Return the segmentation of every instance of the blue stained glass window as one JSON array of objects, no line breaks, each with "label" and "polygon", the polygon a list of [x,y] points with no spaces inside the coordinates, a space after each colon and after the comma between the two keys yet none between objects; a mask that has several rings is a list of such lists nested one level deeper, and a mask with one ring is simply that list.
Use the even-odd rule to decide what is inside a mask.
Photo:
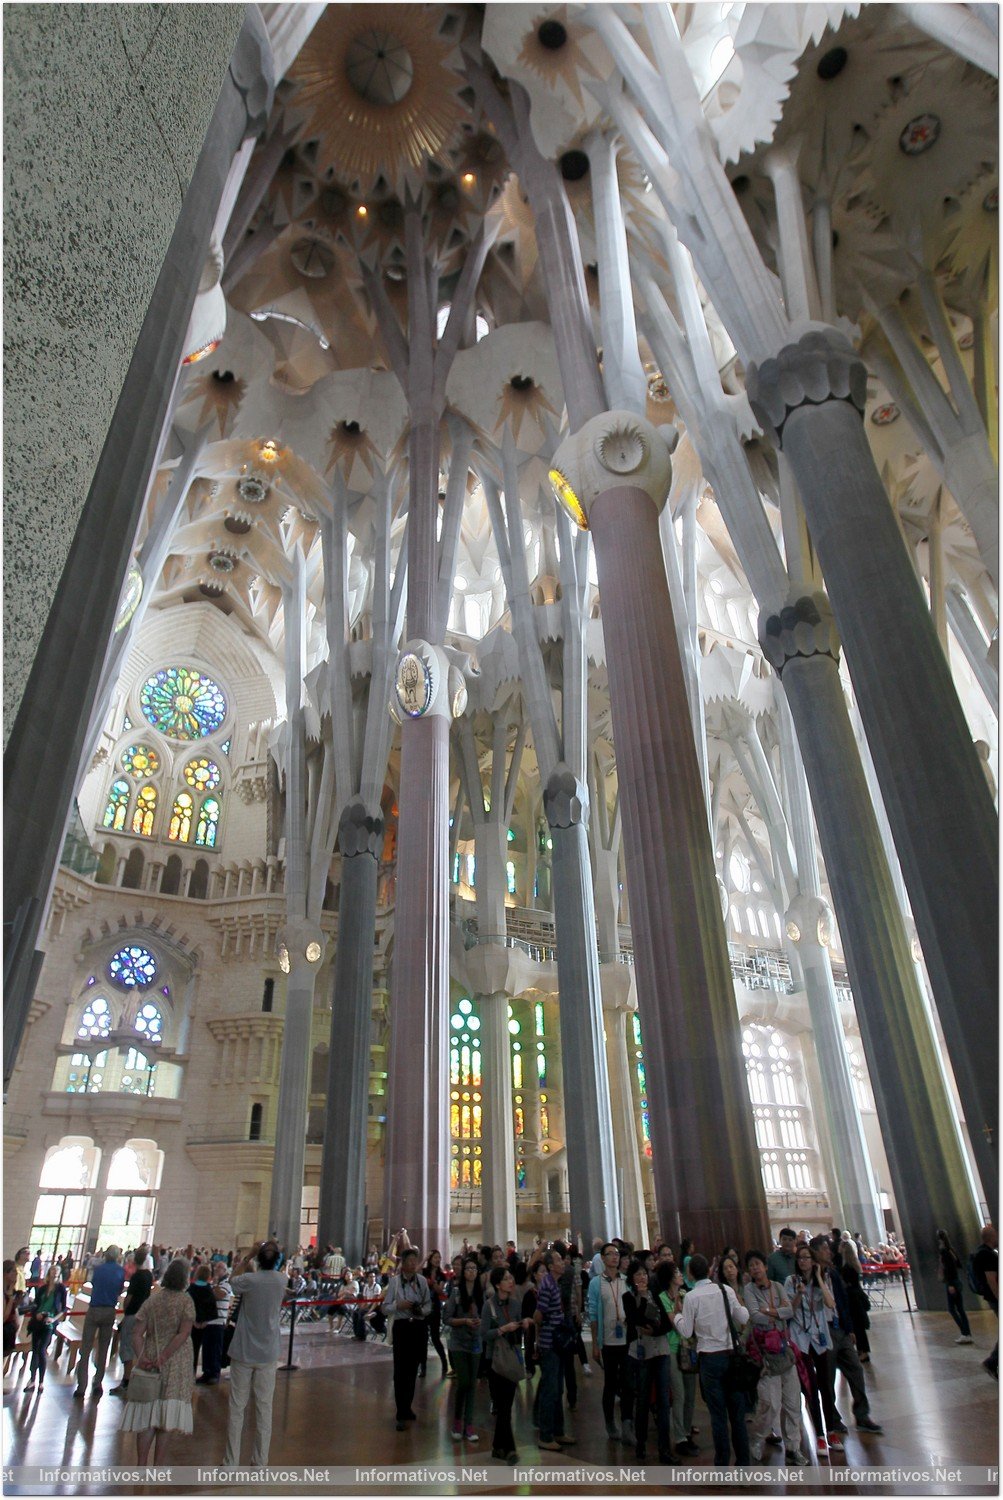
[{"label": "blue stained glass window", "polygon": [[523,1189],[526,1187],[527,1177],[525,1165],[521,1162],[517,1164],[516,1172],[517,1182],[517,1188]]},{"label": "blue stained glass window", "polygon": [[124,988],[144,988],[153,983],[157,973],[157,964],[152,954],[142,946],[130,946],[119,950],[112,957],[108,965],[108,972],[111,979]]},{"label": "blue stained glass window", "polygon": [[213,797],[206,797],[202,804],[197,826],[195,840],[196,845],[210,848],[214,848],[216,844],[220,807],[219,801]]},{"label": "blue stained glass window", "polygon": [[140,694],[140,702],[143,713],[148,722],[170,738],[186,741],[197,741],[215,732],[223,722],[227,711],[226,700],[219,686],[210,678],[189,667],[170,666],[157,672],[145,682]]},{"label": "blue stained glass window", "polygon": [[230,752],[232,740],[229,736],[222,744],[221,748],[223,753],[228,756]]}]

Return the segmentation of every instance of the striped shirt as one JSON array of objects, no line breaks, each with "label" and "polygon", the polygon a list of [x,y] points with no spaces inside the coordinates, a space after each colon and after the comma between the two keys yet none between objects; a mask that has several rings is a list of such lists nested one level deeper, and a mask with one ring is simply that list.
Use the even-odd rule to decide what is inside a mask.
[{"label": "striped shirt", "polygon": [[547,1272],[537,1289],[537,1312],[542,1316],[542,1322],[538,1329],[537,1346],[541,1353],[553,1348],[553,1338],[555,1330],[560,1326],[563,1320],[563,1310],[560,1289],[556,1280],[551,1272]]}]

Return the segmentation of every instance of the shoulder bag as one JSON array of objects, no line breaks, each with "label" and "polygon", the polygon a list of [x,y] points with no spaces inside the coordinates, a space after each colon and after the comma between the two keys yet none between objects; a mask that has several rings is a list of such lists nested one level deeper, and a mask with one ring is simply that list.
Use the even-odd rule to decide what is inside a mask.
[{"label": "shoulder bag", "polygon": [[721,1285],[720,1289],[725,1308],[726,1318],[733,1346],[726,1378],[727,1384],[731,1390],[736,1391],[750,1399],[754,1398],[757,1390],[761,1368],[748,1354],[742,1346],[732,1322],[725,1286]]},{"label": "shoulder bag", "polygon": [[[527,1377],[526,1367],[521,1353],[509,1340],[507,1336],[499,1332],[494,1344],[491,1360],[491,1368],[497,1376],[517,1384]],[[492,1312],[493,1318],[501,1325],[501,1311],[496,1302]]]}]

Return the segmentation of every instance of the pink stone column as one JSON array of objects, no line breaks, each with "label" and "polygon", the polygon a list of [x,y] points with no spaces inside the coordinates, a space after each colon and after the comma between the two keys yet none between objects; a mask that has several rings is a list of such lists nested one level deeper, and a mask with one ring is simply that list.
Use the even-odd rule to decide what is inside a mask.
[{"label": "pink stone column", "polygon": [[633,932],[638,1001],[645,1047],[655,1188],[662,1234],[686,1234],[711,1254],[721,1243],[767,1244],[768,1222],[739,1035],[739,1023],[685,683],[662,556],[656,505],[643,488],[625,485],[599,493],[588,514],[596,553],[613,718]]},{"label": "pink stone column", "polygon": [[385,1165],[386,1233],[391,1234],[403,1226],[424,1252],[437,1247],[446,1259],[449,1242],[449,1166],[450,1160],[448,1062],[448,830],[450,813],[448,775],[449,720],[442,714],[433,712],[418,720],[405,719],[402,727],[400,815],[397,846],[398,874],[393,970],[388,1112]]}]

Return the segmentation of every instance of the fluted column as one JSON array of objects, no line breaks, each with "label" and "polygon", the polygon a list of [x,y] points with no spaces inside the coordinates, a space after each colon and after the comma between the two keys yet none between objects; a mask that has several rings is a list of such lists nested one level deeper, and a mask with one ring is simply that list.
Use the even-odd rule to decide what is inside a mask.
[{"label": "fluted column", "polygon": [[623,964],[611,963],[601,966],[606,1049],[614,1143],[620,1190],[622,1236],[636,1246],[646,1245],[649,1239],[645,1210],[638,1146],[637,1120],[631,1083],[631,1045],[628,1032],[636,1005],[632,970]]},{"label": "fluted column", "polygon": [[516,1237],[515,1156],[512,1099],[511,1039],[508,1027],[508,995],[503,991],[479,996],[483,1091],[482,1135],[481,1234],[487,1244],[503,1244]]},{"label": "fluted column", "polygon": [[919,1306],[938,1307],[941,1299],[929,1226],[945,1228],[954,1243],[972,1242],[977,1225],[952,1110],[936,1058],[936,1045],[917,984],[907,938],[846,707],[837,664],[838,642],[822,595],[765,620],[761,631],[764,653],[781,677],[798,737],[850,978],[869,1072],[875,1083],[875,1102],[911,1260]]},{"label": "fluted column", "polygon": [[754,411],[791,461],[853,678],[854,689],[899,856],[984,1186],[992,1203],[998,1187],[998,974],[998,882],[995,813],[946,662],[866,441],[861,419],[866,383],[864,366],[843,337],[833,332],[813,332],[749,372],[748,388]]},{"label": "fluted column", "polygon": [[597,940],[586,824],[589,794],[567,766],[559,765],[551,776],[544,791],[544,804],[552,841],[554,915],[558,937],[557,955],[561,1033],[561,1051],[565,1105],[573,1105],[575,1128],[567,1133],[568,1184],[573,1234],[581,1233],[586,1244],[597,1235],[609,1236],[617,1231],[619,1214],[617,1199],[613,1134],[608,1105],[609,1089],[603,1040]]},{"label": "fluted column", "polygon": [[365,1254],[366,1171],[373,963],[378,868],[383,841],[383,820],[379,809],[368,809],[360,797],[347,804],[340,819],[338,836],[341,864],[338,937],[333,982],[329,1065],[318,1217],[318,1244],[340,1243],[350,1264],[360,1264]]},{"label": "fluted column", "polygon": [[[658,517],[668,491],[671,469],[664,442],[649,424],[629,414],[612,412],[592,421],[558,450],[554,463],[593,534],[601,594],[632,916],[638,995],[647,1059],[654,1176],[662,1234],[689,1234],[702,1243],[760,1243],[768,1228],[715,868],[688,709],[687,693],[660,547]],[[726,1152],[709,1149],[715,1139],[729,1142]]]},{"label": "fluted column", "polygon": [[430,708],[422,717],[403,719],[401,742],[401,797],[397,847],[397,895],[393,975],[385,1170],[386,1223],[389,1230],[406,1226],[413,1241],[424,1249],[439,1247],[444,1256],[449,1242],[449,1165],[450,1159],[448,1057],[449,930],[448,923],[449,724],[444,701],[440,712]]}]

